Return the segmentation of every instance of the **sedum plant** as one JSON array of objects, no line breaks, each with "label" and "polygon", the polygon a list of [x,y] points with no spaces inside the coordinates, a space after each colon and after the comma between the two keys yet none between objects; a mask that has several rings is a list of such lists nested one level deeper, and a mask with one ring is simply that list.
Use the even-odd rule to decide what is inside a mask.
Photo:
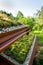
[{"label": "sedum plant", "polygon": [[18,62],[23,63],[25,61],[28,51],[29,51],[33,41],[34,35],[32,34],[27,34],[29,35],[25,35],[23,36],[11,45],[5,52],[5,54],[12,57],[12,58],[17,60]]}]

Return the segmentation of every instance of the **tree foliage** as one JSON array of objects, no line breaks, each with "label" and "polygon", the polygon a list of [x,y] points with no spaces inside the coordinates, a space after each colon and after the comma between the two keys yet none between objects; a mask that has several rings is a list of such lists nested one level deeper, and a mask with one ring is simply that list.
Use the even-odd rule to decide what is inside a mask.
[{"label": "tree foliage", "polygon": [[22,13],[19,11],[18,12],[18,13],[16,17],[19,18],[23,18],[24,17]]}]

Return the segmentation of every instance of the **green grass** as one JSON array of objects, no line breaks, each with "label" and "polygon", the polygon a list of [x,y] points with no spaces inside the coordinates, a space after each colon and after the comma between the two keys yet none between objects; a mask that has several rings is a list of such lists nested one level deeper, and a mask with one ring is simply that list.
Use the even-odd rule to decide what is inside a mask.
[{"label": "green grass", "polygon": [[[43,33],[39,34],[37,34],[37,52],[34,59],[33,64],[34,65],[43,65]],[[41,48],[42,46],[42,50]]]},{"label": "green grass", "polygon": [[0,28],[5,27],[16,26],[21,24],[15,20],[3,20],[3,18],[0,18]]},{"label": "green grass", "polygon": [[12,57],[16,59],[19,63],[23,63],[25,61],[28,51],[29,51],[33,41],[34,35],[32,34],[27,35],[21,36],[23,37],[19,39],[15,42],[6,50],[5,54],[7,54],[7,55]]},{"label": "green grass", "polygon": [[37,37],[37,43],[39,46],[43,46],[43,34],[39,34]]},{"label": "green grass", "polygon": [[8,21],[0,20],[0,28],[5,27],[15,26],[19,25],[19,23],[15,21]]}]

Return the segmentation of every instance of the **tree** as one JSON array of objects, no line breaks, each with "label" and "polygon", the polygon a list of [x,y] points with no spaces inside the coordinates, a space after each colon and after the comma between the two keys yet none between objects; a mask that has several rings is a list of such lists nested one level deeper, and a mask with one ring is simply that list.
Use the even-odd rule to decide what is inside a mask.
[{"label": "tree", "polygon": [[18,12],[18,13],[16,17],[19,19],[24,17],[22,13],[19,11]]},{"label": "tree", "polygon": [[18,19],[18,23],[19,22],[29,27],[31,31],[34,25],[34,18],[27,17],[23,17],[23,18]]},{"label": "tree", "polygon": [[38,11],[36,16],[37,16],[36,21],[37,27],[35,24],[34,29],[36,28],[41,30],[42,28],[43,30],[43,7],[40,7],[42,8]]}]

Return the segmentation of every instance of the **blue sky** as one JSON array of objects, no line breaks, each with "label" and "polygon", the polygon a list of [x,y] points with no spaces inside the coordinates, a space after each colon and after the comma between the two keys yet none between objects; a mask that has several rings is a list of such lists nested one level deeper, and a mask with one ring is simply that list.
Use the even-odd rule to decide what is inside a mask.
[{"label": "blue sky", "polygon": [[25,16],[34,16],[32,15],[38,11],[36,10],[40,10],[41,6],[43,6],[43,0],[0,0],[0,10],[6,10],[4,11],[10,12],[14,15],[16,15],[18,11],[21,11],[24,15]]}]

